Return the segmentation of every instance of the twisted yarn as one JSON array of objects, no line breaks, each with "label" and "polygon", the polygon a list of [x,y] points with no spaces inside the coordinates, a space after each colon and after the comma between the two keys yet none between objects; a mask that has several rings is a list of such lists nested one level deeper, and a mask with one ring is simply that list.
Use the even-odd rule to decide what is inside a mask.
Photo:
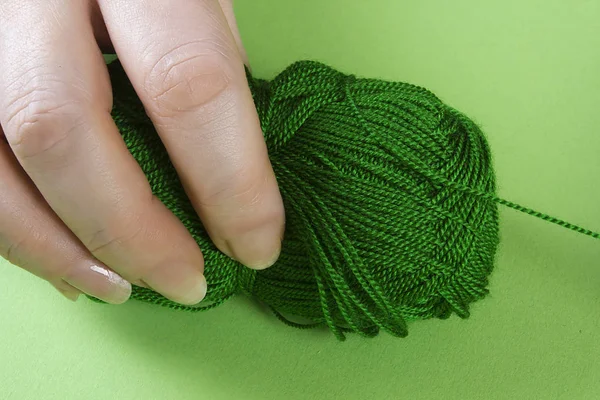
[{"label": "twisted yarn", "polygon": [[[484,135],[474,122],[444,103],[428,90],[406,83],[357,78],[317,62],[303,61],[292,64],[271,81],[247,76],[286,210],[286,230],[279,262],[266,270],[254,271],[225,256],[213,245],[190,203],[165,150],[119,62],[109,65],[114,93],[113,117],[128,148],[143,170],[156,196],[182,221],[204,253],[208,294],[198,307],[178,305],[149,289],[134,287],[132,298],[181,310],[198,311],[217,306],[235,294],[245,293],[268,305],[283,322],[296,327],[327,325],[340,340],[347,331],[371,337],[383,330],[400,337],[407,336],[407,320],[447,317],[454,313],[463,318],[469,317],[469,305],[487,294],[488,275],[492,272],[498,242],[498,202],[531,214],[536,212],[497,198],[490,151]],[[307,324],[292,322],[298,318],[311,321]],[[549,217],[552,222],[563,222]]]}]

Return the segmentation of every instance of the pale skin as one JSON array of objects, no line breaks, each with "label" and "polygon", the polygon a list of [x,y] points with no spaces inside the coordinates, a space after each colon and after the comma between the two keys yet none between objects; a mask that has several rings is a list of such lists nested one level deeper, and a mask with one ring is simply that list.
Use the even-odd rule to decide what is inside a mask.
[{"label": "pale skin", "polygon": [[247,60],[236,25],[231,0],[1,0],[0,5],[0,233],[0,255],[52,284],[59,292],[74,301],[82,292],[117,305],[130,298],[132,284],[149,287],[177,303],[190,305],[200,303],[207,291],[202,252],[179,220],[153,195],[145,176],[125,146],[110,115],[112,96],[109,78],[101,50],[114,49],[167,150],[188,195],[214,243],[224,253],[253,269],[267,268],[277,260],[284,231],[284,210],[243,68]]}]

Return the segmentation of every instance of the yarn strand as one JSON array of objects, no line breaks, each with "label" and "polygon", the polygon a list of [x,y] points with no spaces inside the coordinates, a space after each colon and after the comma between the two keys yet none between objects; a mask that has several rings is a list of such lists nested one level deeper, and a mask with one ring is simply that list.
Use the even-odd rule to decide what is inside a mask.
[{"label": "yarn strand", "polygon": [[590,230],[568,222],[537,211],[503,199],[496,197],[493,199],[500,204],[537,218],[560,226],[578,233],[592,237],[596,239],[600,239],[600,233]]}]

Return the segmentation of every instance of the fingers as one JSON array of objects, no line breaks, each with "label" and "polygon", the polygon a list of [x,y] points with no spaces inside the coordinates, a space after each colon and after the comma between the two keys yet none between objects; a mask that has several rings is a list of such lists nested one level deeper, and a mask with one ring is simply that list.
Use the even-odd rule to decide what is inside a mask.
[{"label": "fingers", "polygon": [[82,291],[110,303],[117,304],[122,303],[129,298],[132,285],[94,258],[52,211],[34,186],[21,169],[5,142],[0,142],[0,255],[9,261],[48,281],[68,298],[75,300]]},{"label": "fingers", "polygon": [[266,268],[275,261],[279,253],[284,222],[283,204],[271,166],[239,52],[227,21],[217,0],[133,0],[126,2],[115,0],[100,0],[99,3],[114,46],[121,61],[169,153],[189,197],[216,245],[227,254],[254,268]]},{"label": "fingers", "polygon": [[101,49],[102,53],[109,54],[114,53],[114,48],[107,30],[97,1],[93,0],[91,2],[90,18],[92,26],[93,33],[97,43],[98,47]]},{"label": "fingers", "polygon": [[250,69],[250,66],[247,54],[242,42],[234,12],[233,1],[231,0],[219,0],[220,5],[224,16],[228,24],[230,30],[235,41],[237,49],[244,64]]},{"label": "fingers", "polygon": [[[98,4],[96,1],[92,1],[91,8],[91,18],[93,31],[98,45],[103,53],[113,53],[114,49]],[[230,30],[236,43],[241,59],[248,68],[250,67],[247,54],[242,42],[235,16],[233,6],[233,2],[230,0],[219,0],[219,3],[222,9]]]},{"label": "fingers", "polygon": [[[4,128],[7,140],[18,161],[51,208],[94,257],[130,282],[141,281],[170,299],[185,304],[196,304],[206,294],[206,282],[203,276],[203,259],[197,244],[178,219],[153,196],[143,173],[126,148],[110,116],[112,102],[109,79],[101,54],[96,45],[89,19],[90,7],[80,0],[31,1],[23,4],[16,0],[4,0],[3,7],[19,9],[18,18],[2,18],[0,25],[0,102],[0,122]],[[89,267],[92,272],[101,275],[104,271]]]}]

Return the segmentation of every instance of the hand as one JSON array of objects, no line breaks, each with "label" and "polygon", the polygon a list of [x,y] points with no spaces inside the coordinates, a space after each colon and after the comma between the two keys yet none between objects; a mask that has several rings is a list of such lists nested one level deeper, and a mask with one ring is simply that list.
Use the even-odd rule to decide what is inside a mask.
[{"label": "hand", "polygon": [[246,79],[243,64],[245,59],[230,0],[2,0],[0,4],[0,125],[0,208],[0,254],[11,262],[47,280],[70,299],[83,292],[117,305],[130,297],[131,283],[152,288],[171,300],[184,304],[197,304],[206,293],[201,250],[179,220],[153,196],[147,180],[125,146],[110,115],[112,100],[110,81],[100,48],[114,48],[168,151],[190,199],[215,244],[228,255],[255,269],[266,268],[278,257],[284,225],[283,206]]}]

